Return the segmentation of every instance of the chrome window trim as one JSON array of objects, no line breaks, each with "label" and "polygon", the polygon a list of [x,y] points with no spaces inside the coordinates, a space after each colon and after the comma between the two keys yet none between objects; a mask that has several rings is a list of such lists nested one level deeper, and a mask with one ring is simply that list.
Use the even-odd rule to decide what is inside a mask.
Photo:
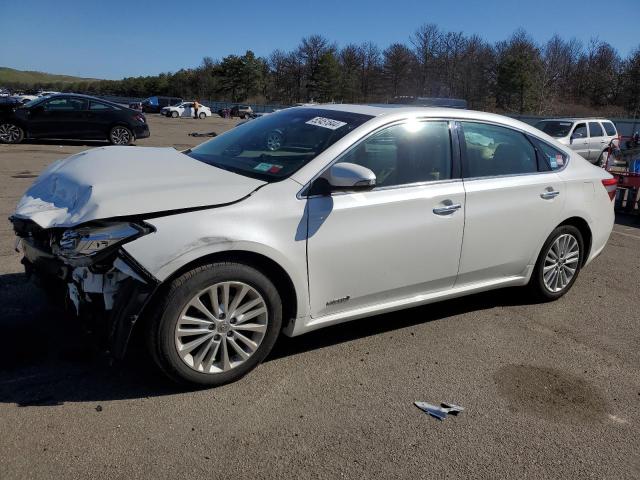
[{"label": "chrome window trim", "polygon": [[[455,169],[454,162],[459,161],[454,158],[456,151],[460,158],[460,153],[454,144],[455,140],[453,137],[455,128],[455,119],[443,117],[407,117],[407,118],[396,120],[380,126],[366,134],[337,155],[329,164],[324,167],[310,179],[296,195],[297,200],[321,197],[326,195],[305,195],[304,191],[308,189],[316,179],[320,177],[323,173],[344,156],[348,152],[382,130],[414,120],[421,121],[447,122],[449,131],[449,136],[451,144],[451,167],[452,175]],[[462,181],[462,177],[456,178],[411,183],[409,184],[393,185],[385,187],[375,187],[365,192],[332,192],[330,196],[358,193],[365,193],[379,191],[386,191],[394,189],[445,183],[451,183],[455,181]]]}]

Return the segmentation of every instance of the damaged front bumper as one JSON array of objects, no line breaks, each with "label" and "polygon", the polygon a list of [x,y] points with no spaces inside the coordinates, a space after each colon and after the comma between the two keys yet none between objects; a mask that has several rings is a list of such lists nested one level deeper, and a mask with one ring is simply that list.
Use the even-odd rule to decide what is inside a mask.
[{"label": "damaged front bumper", "polygon": [[61,254],[60,244],[65,232],[54,229],[42,229],[32,222],[11,218],[15,231],[19,238],[16,249],[23,254],[22,262],[28,276],[34,278],[37,284],[53,297],[62,300],[67,308],[74,313],[94,331],[99,332],[110,355],[116,359],[121,359],[125,353],[134,327],[160,283],[121,248],[121,243],[115,242],[95,255],[74,258],[70,255]]}]

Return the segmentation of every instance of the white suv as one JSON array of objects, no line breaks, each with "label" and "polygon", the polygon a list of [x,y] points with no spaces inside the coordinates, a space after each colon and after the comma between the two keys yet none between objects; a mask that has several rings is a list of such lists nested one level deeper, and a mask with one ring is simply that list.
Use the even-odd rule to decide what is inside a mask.
[{"label": "white suv", "polygon": [[606,154],[611,142],[619,136],[615,126],[612,121],[606,119],[592,118],[568,118],[566,119],[551,119],[540,121],[534,126],[553,137],[559,142],[568,146],[590,162],[598,165],[602,165],[606,159]]},{"label": "white suv", "polygon": [[537,297],[553,301],[569,291],[580,271],[603,250],[613,226],[615,179],[535,128],[512,119],[487,113],[442,108],[329,105],[290,108],[250,121],[183,153],[168,148],[106,147],[85,151],[51,165],[26,192],[11,219],[20,241],[24,267],[52,290],[57,288],[81,318],[98,323],[108,334],[109,352],[121,358],[134,328],[139,329],[159,367],[176,381],[215,386],[240,378],[266,357],[280,334],[293,336],[354,319],[497,288],[527,285]]}]

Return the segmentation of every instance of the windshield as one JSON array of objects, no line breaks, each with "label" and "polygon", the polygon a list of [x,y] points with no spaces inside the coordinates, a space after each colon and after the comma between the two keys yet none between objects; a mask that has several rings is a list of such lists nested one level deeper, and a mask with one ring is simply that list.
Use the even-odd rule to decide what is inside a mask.
[{"label": "windshield", "polygon": [[211,165],[248,176],[269,181],[276,181],[288,177],[340,139],[373,117],[367,115],[345,112],[320,109],[302,108],[290,108],[241,124],[224,134],[194,148],[186,154],[191,157]]},{"label": "windshield", "polygon": [[568,121],[540,121],[534,126],[551,136],[557,138],[566,137],[569,133],[574,122]]}]

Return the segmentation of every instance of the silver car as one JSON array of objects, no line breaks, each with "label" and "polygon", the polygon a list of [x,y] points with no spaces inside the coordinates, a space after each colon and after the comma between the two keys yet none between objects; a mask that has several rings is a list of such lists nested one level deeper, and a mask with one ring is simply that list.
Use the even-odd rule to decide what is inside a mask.
[{"label": "silver car", "polygon": [[538,122],[535,126],[547,134],[553,137],[559,142],[567,146],[592,163],[599,165],[603,165],[606,159],[607,152],[612,141],[618,137],[618,132],[613,122],[607,119],[595,118],[568,118],[566,119],[549,119]]}]

